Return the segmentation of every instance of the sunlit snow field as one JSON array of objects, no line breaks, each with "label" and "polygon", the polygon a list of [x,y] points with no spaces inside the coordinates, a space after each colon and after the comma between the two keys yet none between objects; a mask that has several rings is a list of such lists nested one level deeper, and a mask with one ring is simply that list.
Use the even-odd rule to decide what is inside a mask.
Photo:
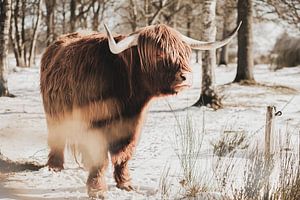
[{"label": "sunlit snow field", "polygon": [[[275,118],[274,151],[278,150],[276,144],[278,137],[284,137],[286,132],[290,133],[290,138],[296,150],[300,128],[300,67],[286,68],[276,71],[270,71],[267,65],[255,65],[254,76],[257,82],[263,84],[255,86],[242,86],[235,84],[230,84],[235,77],[236,65],[231,65],[227,67],[217,67],[215,72],[218,91],[223,98],[224,108],[216,111],[203,107],[199,108],[190,106],[199,98],[201,82],[201,74],[200,65],[193,63],[193,86],[179,94],[175,96],[153,100],[143,128],[140,141],[135,154],[129,165],[133,184],[138,191],[128,192],[117,189],[113,180],[111,166],[106,175],[109,189],[107,193],[108,199],[159,199],[161,195],[159,183],[167,166],[170,167],[169,176],[172,187],[173,196],[180,190],[180,178],[181,168],[175,152],[180,147],[176,142],[178,131],[178,120],[182,121],[187,115],[191,117],[194,128],[203,138],[197,169],[202,176],[204,182],[213,180],[213,160],[212,143],[218,140],[225,131],[241,131],[246,133],[251,147],[257,146],[263,151],[266,107],[273,104],[277,109],[282,111],[282,116]],[[45,164],[47,160],[48,149],[47,144],[47,132],[44,113],[39,90],[39,69],[38,62],[36,68],[12,70],[8,76],[8,81],[10,92],[16,95],[16,98],[0,98],[0,152],[8,158],[14,161],[34,161],[40,164]],[[55,173],[43,168],[38,171],[28,171],[6,174],[0,184],[0,199],[87,199],[85,184],[88,174],[76,163],[70,153],[66,160],[65,170]],[[242,151],[236,155],[236,162],[246,158]],[[237,170],[236,175],[238,180],[241,172]],[[217,190],[212,188],[211,192],[218,192]]]}]

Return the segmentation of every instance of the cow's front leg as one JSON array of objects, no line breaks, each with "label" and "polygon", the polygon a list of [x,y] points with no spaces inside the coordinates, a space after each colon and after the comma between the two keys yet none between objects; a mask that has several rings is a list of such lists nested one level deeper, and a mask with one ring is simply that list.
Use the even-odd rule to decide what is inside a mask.
[{"label": "cow's front leg", "polygon": [[107,190],[107,186],[105,180],[105,172],[107,168],[108,164],[108,152],[106,142],[99,131],[95,130],[91,130],[80,139],[79,151],[82,153],[83,163],[85,167],[89,170],[88,178],[86,184],[89,197],[94,198],[98,198],[102,199],[105,198],[105,194]]},{"label": "cow's front leg", "polygon": [[112,163],[114,167],[114,178],[117,184],[116,186],[121,189],[123,189],[129,191],[133,190],[133,188],[131,185],[131,180],[129,171],[128,166],[128,162],[131,158],[135,149],[136,145],[136,140],[132,137],[128,137],[128,138],[120,140],[120,141],[113,143],[109,145],[109,149],[111,156]]}]

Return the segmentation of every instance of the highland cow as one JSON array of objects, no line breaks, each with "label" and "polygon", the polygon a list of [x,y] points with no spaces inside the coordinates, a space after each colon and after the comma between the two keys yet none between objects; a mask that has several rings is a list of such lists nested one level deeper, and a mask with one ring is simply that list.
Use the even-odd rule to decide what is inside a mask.
[{"label": "highland cow", "polygon": [[47,48],[42,58],[41,65],[41,91],[48,129],[48,144],[50,148],[47,164],[50,170],[59,171],[63,169],[64,159],[64,150],[67,143],[73,146],[82,156],[83,162],[89,171],[87,182],[87,189],[90,197],[102,197],[107,189],[104,178],[104,173],[108,165],[108,154],[110,154],[114,170],[114,177],[117,187],[129,191],[133,189],[131,185],[128,166],[128,162],[132,156],[138,141],[144,116],[146,112],[149,101],[155,97],[175,94],[187,86],[186,79],[186,74],[192,71],[189,64],[191,49],[206,50],[217,48],[227,44],[236,34],[238,28],[225,40],[214,42],[201,42],[185,36],[165,25],[156,25],[146,27],[128,36],[121,35],[114,37],[105,25],[107,34],[96,33],[89,35],[82,35],[78,33],[69,34],[61,37]]}]

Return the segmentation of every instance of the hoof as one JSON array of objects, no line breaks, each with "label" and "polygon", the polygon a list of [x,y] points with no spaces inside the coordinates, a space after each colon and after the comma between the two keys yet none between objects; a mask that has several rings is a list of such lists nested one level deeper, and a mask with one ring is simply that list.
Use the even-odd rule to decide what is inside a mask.
[{"label": "hoof", "polygon": [[64,169],[63,165],[60,165],[50,164],[49,163],[47,164],[49,171],[59,172]]},{"label": "hoof", "polygon": [[94,199],[106,199],[106,190],[93,188],[88,188],[88,194],[89,198]]},{"label": "hoof", "polygon": [[88,196],[93,199],[104,199],[106,198],[106,194],[105,196],[107,189],[108,189],[106,184],[103,178],[104,177],[94,177],[96,178],[92,178],[88,179],[87,186],[87,188]]},{"label": "hoof", "polygon": [[131,183],[129,182],[125,183],[119,184],[118,183],[116,187],[123,190],[129,191],[133,191],[134,189],[131,185]]},{"label": "hoof", "polygon": [[58,172],[64,169],[64,165],[63,167],[64,161],[63,156],[55,155],[57,154],[51,154],[50,152],[48,161],[46,165],[48,166],[50,172],[51,171]]}]

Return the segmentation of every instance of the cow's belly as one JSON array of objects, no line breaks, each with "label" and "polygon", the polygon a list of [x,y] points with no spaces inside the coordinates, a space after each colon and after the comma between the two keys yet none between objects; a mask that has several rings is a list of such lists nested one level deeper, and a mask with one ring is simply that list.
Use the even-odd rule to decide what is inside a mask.
[{"label": "cow's belly", "polygon": [[104,145],[115,143],[131,137],[137,137],[141,129],[143,121],[142,113],[134,117],[125,119],[121,118],[110,120],[105,120],[91,119],[87,120],[77,111],[70,114],[65,115],[61,118],[57,119],[53,119],[47,116],[47,121],[49,134],[58,134],[62,136],[67,139],[68,143],[82,143],[87,140],[89,141],[93,140],[93,138],[98,140],[101,139]]},{"label": "cow's belly", "polygon": [[137,139],[141,130],[141,127],[143,123],[143,117],[139,115],[136,115],[138,116],[128,119],[121,119],[123,118],[116,119],[108,123],[97,122],[98,125],[103,125],[100,127],[95,127],[95,123],[94,121],[94,126],[90,127],[90,129],[98,130],[105,138],[106,142],[107,141],[108,145],[112,145],[118,143],[123,143],[128,140],[130,140],[134,138]]}]

